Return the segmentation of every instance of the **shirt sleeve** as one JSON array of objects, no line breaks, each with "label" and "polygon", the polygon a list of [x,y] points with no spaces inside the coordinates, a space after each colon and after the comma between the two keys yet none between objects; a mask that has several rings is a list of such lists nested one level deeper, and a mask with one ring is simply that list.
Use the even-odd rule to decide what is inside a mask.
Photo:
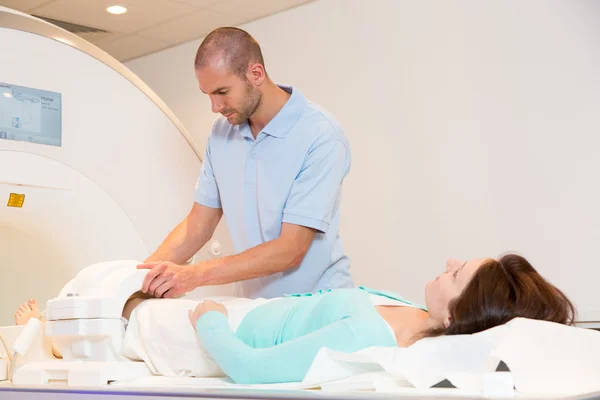
[{"label": "shirt sleeve", "polygon": [[375,344],[377,334],[372,336],[369,327],[373,327],[372,316],[352,316],[333,323],[311,333],[278,345],[266,348],[253,348],[240,340],[229,327],[227,317],[221,313],[213,311],[203,315],[196,323],[196,329],[203,345],[219,366],[235,383],[244,384],[295,382],[303,380],[319,350],[324,347],[343,352],[354,352]]},{"label": "shirt sleeve", "polygon": [[283,222],[309,227],[317,230],[326,233],[339,205],[339,198],[342,182],[349,169],[350,159],[349,149],[341,140],[330,140],[317,145],[309,151],[302,168],[295,180],[283,211]]},{"label": "shirt sleeve", "polygon": [[218,185],[214,174],[211,156],[211,140],[209,135],[209,137],[204,158],[196,185],[195,190],[195,202],[204,206],[214,208],[221,208],[221,203]]}]

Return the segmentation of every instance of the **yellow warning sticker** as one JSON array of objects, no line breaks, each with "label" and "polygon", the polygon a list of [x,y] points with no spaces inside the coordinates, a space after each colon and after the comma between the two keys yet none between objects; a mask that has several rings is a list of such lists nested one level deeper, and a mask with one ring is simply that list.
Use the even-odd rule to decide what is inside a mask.
[{"label": "yellow warning sticker", "polygon": [[20,208],[24,205],[25,196],[24,194],[10,193],[7,206],[10,207],[15,207]]}]

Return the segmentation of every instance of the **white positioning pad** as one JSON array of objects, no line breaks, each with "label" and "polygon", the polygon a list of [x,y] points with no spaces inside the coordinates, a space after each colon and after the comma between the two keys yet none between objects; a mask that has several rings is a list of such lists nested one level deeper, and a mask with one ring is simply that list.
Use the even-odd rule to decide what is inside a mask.
[{"label": "white positioning pad", "polygon": [[503,361],[510,369],[515,389],[518,393],[530,395],[578,395],[600,390],[600,332],[543,321],[517,318],[508,323],[477,334],[449,336],[423,339],[408,348],[393,348],[375,347],[349,354],[322,349],[315,359],[303,382],[307,384],[332,381],[368,371],[372,371],[374,367],[379,367],[398,378],[404,378],[417,388],[428,388],[446,379],[458,388],[483,392],[494,391],[494,385],[508,382],[505,372],[496,379],[494,375],[499,362]]}]

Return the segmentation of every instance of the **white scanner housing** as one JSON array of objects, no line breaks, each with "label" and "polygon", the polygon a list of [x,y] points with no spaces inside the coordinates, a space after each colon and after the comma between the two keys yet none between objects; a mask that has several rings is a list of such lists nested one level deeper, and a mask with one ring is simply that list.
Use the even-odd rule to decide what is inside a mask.
[{"label": "white scanner housing", "polygon": [[47,321],[46,336],[51,337],[59,348],[65,361],[75,359],[93,361],[118,361],[122,359],[119,355],[125,328],[122,313],[125,304],[130,296],[141,289],[143,280],[148,270],[136,270],[137,261],[120,261],[95,264],[84,269],[64,287],[57,298],[49,300],[47,304]]}]

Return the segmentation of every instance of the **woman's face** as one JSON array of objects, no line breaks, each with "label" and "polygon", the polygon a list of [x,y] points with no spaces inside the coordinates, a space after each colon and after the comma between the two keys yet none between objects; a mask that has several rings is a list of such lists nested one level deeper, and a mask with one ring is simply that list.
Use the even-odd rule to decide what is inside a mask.
[{"label": "woman's face", "polygon": [[451,300],[459,296],[470,281],[477,270],[482,264],[491,259],[487,258],[480,258],[466,261],[451,259],[447,260],[446,265],[445,272],[440,275],[426,285],[425,292],[426,304],[431,318],[444,327],[448,327],[450,323],[449,312],[449,304]]}]

